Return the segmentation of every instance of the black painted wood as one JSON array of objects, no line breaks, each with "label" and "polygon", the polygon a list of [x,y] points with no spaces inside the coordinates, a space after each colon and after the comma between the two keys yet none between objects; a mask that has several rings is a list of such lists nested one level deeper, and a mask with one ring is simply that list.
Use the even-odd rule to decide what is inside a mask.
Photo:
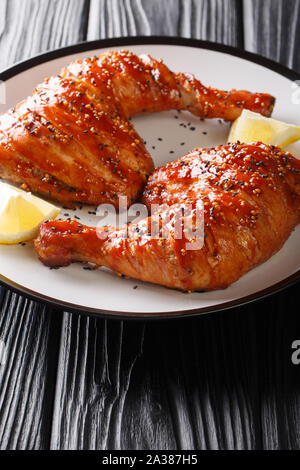
[{"label": "black painted wood", "polygon": [[55,416],[52,434],[52,448],[74,449],[82,448],[99,449],[258,449],[299,448],[299,398],[300,370],[291,363],[291,344],[300,334],[298,315],[300,305],[297,286],[281,294],[254,305],[194,320],[149,323],[109,322],[71,315],[65,316],[58,373]]},{"label": "black painted wood", "polygon": [[243,12],[244,24],[245,48],[251,51],[266,56],[295,70],[300,72],[300,57],[299,48],[300,26],[300,0],[243,0]]},{"label": "black painted wood", "polygon": [[[1,295],[0,306],[0,340],[6,344],[7,363],[0,367],[0,449],[49,449],[52,424],[53,403],[56,381],[56,375],[62,320],[62,315],[20,297],[0,288]],[[0,0],[0,69],[20,60],[24,59],[43,51],[80,41],[85,38],[89,10],[85,0]]]},{"label": "black painted wood", "polygon": [[198,39],[204,39],[231,45],[242,45],[243,41],[242,19],[242,3],[238,0],[131,0],[127,1],[117,0],[91,0],[90,9],[90,18],[87,36],[89,40],[109,37],[145,35],[160,35],[190,37]]},{"label": "black painted wood", "polygon": [[83,41],[86,39],[86,34],[89,10],[89,2],[83,0],[1,0],[0,5],[0,68],[2,69],[14,63],[42,52]]},{"label": "black painted wood", "polygon": [[0,337],[6,346],[6,362],[0,368],[0,449],[48,449],[53,409],[53,398],[55,389],[58,354],[61,325],[61,314],[29,301],[2,289],[0,303]]},{"label": "black painted wood", "polygon": [[[298,285],[283,293],[250,306],[193,320],[149,323],[114,322],[54,311],[25,300],[2,289],[0,307],[0,338],[7,343],[9,360],[0,368],[0,448],[107,449],[253,449],[300,448],[300,370],[291,363],[291,342],[300,337]],[[0,68],[40,51],[82,40],[126,35],[147,34],[179,35],[212,40],[257,51],[296,68],[300,65],[296,46],[300,38],[299,23],[294,14],[299,6],[299,0],[266,0],[34,0],[1,0],[0,5]]]}]

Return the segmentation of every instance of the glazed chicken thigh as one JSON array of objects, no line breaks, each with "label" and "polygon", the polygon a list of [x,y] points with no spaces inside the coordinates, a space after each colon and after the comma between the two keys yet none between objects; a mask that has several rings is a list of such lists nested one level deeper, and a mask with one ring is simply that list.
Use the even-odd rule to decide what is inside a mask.
[{"label": "glazed chicken thigh", "polygon": [[[149,210],[155,203],[156,211],[147,218],[119,229],[109,227],[97,229],[84,226],[75,221],[52,221],[42,224],[39,237],[35,242],[35,247],[41,262],[50,267],[65,266],[74,261],[87,261],[110,268],[120,274],[146,281],[186,291],[207,290],[227,287],[252,268],[265,261],[280,249],[300,220],[300,161],[279,148],[262,144],[237,144],[209,149],[196,149],[184,157],[156,170],[149,180],[144,192],[143,199]],[[175,217],[182,209],[183,204],[189,204],[192,208],[187,217],[193,223],[198,204],[203,206],[204,223],[203,244],[195,249],[188,249],[187,244],[192,242],[189,231],[183,230],[181,238],[175,236]],[[162,227],[165,219],[169,220],[167,237],[153,236],[151,230],[154,217]]]},{"label": "glazed chicken thigh", "polygon": [[208,118],[220,117],[230,121],[238,117],[244,108],[269,116],[274,106],[274,98],[267,94],[255,94],[245,91],[235,91],[227,92],[205,87],[190,74],[172,72],[162,63],[145,54],[139,57],[127,51],[110,51],[99,56],[75,62],[62,70],[59,76],[48,78],[34,90],[33,94],[7,113],[0,116],[0,177],[21,185],[25,189],[65,203],[75,202],[98,204],[107,202],[117,206],[119,196],[127,196],[128,206],[140,196],[148,177],[155,168],[142,140],[129,120],[130,116],[145,112],[154,112],[171,109],[188,110],[199,117]]}]

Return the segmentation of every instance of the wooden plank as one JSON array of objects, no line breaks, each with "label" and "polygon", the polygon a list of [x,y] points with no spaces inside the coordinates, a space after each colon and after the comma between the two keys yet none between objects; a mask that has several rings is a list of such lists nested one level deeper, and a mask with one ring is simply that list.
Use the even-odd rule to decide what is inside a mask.
[{"label": "wooden plank", "polygon": [[52,439],[52,449],[58,449],[230,449],[259,448],[261,442],[260,409],[258,382],[260,375],[260,347],[256,338],[260,327],[260,319],[254,309],[248,308],[213,317],[206,317],[196,320],[150,323],[108,322],[69,315],[65,320],[58,372]]},{"label": "wooden plank", "polygon": [[102,38],[124,36],[147,35],[158,35],[190,37],[214,41],[232,45],[241,45],[242,37],[241,9],[239,0],[149,0],[91,0],[90,9],[90,16],[88,28],[88,39],[92,40]]},{"label": "wooden plank", "polygon": [[0,15],[0,70],[14,63],[42,52],[82,41],[86,39],[86,32],[88,13],[88,3],[84,0],[45,0],[1,0]]},{"label": "wooden plank", "polygon": [[[299,422],[299,373],[296,367],[291,364],[290,357],[292,341],[300,337],[299,324],[297,316],[297,308],[299,312],[296,290],[294,290],[295,296],[285,294],[277,298],[280,304],[275,309],[281,313],[276,315],[276,322],[272,317],[273,311],[262,318],[263,325],[262,330],[266,335],[264,339],[266,343],[265,353],[262,358],[265,375],[262,379],[261,417],[263,446],[266,449],[279,449],[290,448],[299,449],[299,437],[300,433]],[[244,32],[246,49],[263,55],[279,62],[299,72],[300,68],[299,46],[300,40],[300,0],[283,1],[279,0],[244,0]]]},{"label": "wooden plank", "polygon": [[53,396],[55,389],[56,373],[61,325],[61,316],[50,309],[46,311],[44,307],[2,289],[1,296],[0,337],[6,348],[6,362],[0,366],[0,449],[41,449],[49,447],[49,438],[51,430]]},{"label": "wooden plank", "polygon": [[55,416],[52,438],[52,448],[77,449],[219,449],[299,448],[299,397],[300,371],[291,362],[291,343],[300,336],[298,316],[300,305],[297,285],[281,294],[254,305],[194,320],[148,323],[108,322],[69,315],[65,319],[57,385]]},{"label": "wooden plank", "polygon": [[[0,338],[6,345],[7,362],[0,366],[0,449],[38,449],[49,448],[52,420],[53,395],[54,395],[62,316],[51,309],[46,309],[33,302],[28,301],[1,288],[0,311]],[[0,68],[2,69],[17,61],[27,58],[39,52],[76,42],[85,38],[88,11],[86,2],[82,0],[13,0],[0,0]]]},{"label": "wooden plank", "polygon": [[300,30],[300,0],[290,0],[286,1],[280,0],[243,0],[244,24],[245,37],[244,35],[245,48],[250,51],[258,53],[284,64],[300,73],[300,56],[299,52]]},{"label": "wooden plank", "polygon": [[[170,415],[153,403],[152,390],[147,383],[143,383],[143,394],[140,396],[140,386],[135,386],[134,377],[143,382],[143,375],[135,373],[143,352],[145,325],[141,323],[107,322],[69,314],[64,320],[60,359],[58,367],[57,394],[56,393],[51,449],[115,449],[153,446],[159,448],[171,448],[176,445],[174,437],[168,426]],[[157,383],[159,397],[164,389]],[[128,403],[133,403],[133,409],[128,410]],[[128,423],[123,421],[127,415]],[[153,412],[157,414],[153,421]]]},{"label": "wooden plank", "polygon": [[300,338],[300,329],[299,318],[300,302],[298,293],[299,289],[299,284],[271,300],[269,307],[260,318],[259,340],[261,345],[259,372],[259,379],[261,402],[262,447],[269,450],[280,449],[300,449],[300,415],[299,411],[300,393],[300,368],[292,363],[291,356],[293,351],[292,346],[293,341]]}]

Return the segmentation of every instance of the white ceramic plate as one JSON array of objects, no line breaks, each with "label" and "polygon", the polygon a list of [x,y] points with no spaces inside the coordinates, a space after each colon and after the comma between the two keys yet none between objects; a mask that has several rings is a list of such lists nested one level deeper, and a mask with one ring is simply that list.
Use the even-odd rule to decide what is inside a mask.
[{"label": "white ceramic plate", "polygon": [[[114,273],[102,268],[90,272],[82,263],[58,270],[49,270],[38,261],[31,242],[21,246],[0,246],[0,272],[2,283],[30,297],[59,305],[69,310],[83,311],[100,315],[134,318],[141,317],[166,318],[206,313],[243,304],[270,294],[300,279],[300,224],[279,253],[267,262],[247,274],[226,290],[203,293],[186,294],[170,289],[141,282],[119,278]],[[5,80],[7,87],[6,105],[0,105],[0,111],[4,112],[31,93],[33,88],[46,77],[58,73],[61,68],[76,59],[100,53],[109,48],[127,48],[137,54],[149,53],[156,58],[162,57],[167,65],[174,70],[194,73],[205,84],[224,89],[236,88],[270,93],[278,98],[273,117],[300,125],[300,107],[294,82],[299,77],[291,71],[265,59],[230,48],[197,41],[169,38],[124,38],[115,40],[88,43],[52,52],[27,61],[1,74],[0,79]],[[196,146],[212,146],[225,143],[228,135],[229,125],[216,120],[202,122],[188,113],[166,112],[160,114],[141,116],[133,120],[140,135],[144,138],[157,167],[185,154]],[[90,213],[96,208],[87,207],[77,211],[63,210],[62,214],[71,217],[78,216],[84,224],[96,225],[99,219]],[[296,144],[290,150],[300,158],[300,145]]]}]

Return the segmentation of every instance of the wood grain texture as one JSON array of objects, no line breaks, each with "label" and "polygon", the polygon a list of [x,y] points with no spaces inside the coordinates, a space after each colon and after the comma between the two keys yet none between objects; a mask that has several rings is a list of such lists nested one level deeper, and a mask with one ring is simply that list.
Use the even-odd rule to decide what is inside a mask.
[{"label": "wood grain texture", "polygon": [[61,320],[61,315],[23,298],[2,289],[0,299],[0,337],[6,346],[6,363],[0,366],[0,449],[47,449],[49,445],[49,436],[51,431],[53,395],[55,388]]},{"label": "wood grain texture", "polygon": [[[50,309],[46,309],[17,295],[13,295],[7,290],[0,288],[1,297],[0,308],[0,339],[5,342],[7,350],[7,362],[0,367],[0,449],[40,449],[49,448],[52,422],[53,401],[56,379],[56,374],[62,318],[62,314],[57,314]],[[80,41],[84,38],[88,15],[87,3],[83,0],[12,0],[0,0],[0,68],[6,67],[20,60],[34,55],[39,52]]]},{"label": "wood grain texture", "polygon": [[299,400],[300,370],[291,363],[291,343],[300,333],[298,314],[300,305],[297,286],[281,294],[254,305],[195,320],[147,323],[109,322],[71,315],[65,316],[58,373],[51,447],[67,449],[229,449],[278,449],[299,448]]},{"label": "wood grain texture", "polygon": [[[8,359],[6,365],[0,367],[0,448],[100,449],[300,449],[300,368],[291,364],[291,342],[300,337],[298,285],[283,293],[250,306],[198,319],[172,322],[138,323],[98,320],[94,318],[51,311],[1,289],[0,302],[0,338],[7,343]],[[0,5],[0,67],[45,50],[86,39],[94,39],[124,35],[165,34],[207,39],[248,48],[298,68],[299,58],[296,46],[300,38],[298,21],[294,15],[299,0],[278,1],[256,0],[54,0],[1,0]]]},{"label": "wood grain texture", "polygon": [[272,59],[300,72],[300,57],[299,48],[300,26],[300,0],[243,0],[245,48],[250,51],[258,53]]},{"label": "wood grain texture", "polygon": [[141,0],[91,0],[90,7],[90,18],[87,36],[89,40],[109,37],[147,35],[160,35],[190,37],[214,41],[237,46],[242,40],[242,24],[241,5],[239,0]]},{"label": "wood grain texture", "polygon": [[89,4],[84,0],[1,0],[0,5],[0,69],[37,54],[43,52],[60,47],[82,41],[86,38],[86,31],[88,16]]}]

